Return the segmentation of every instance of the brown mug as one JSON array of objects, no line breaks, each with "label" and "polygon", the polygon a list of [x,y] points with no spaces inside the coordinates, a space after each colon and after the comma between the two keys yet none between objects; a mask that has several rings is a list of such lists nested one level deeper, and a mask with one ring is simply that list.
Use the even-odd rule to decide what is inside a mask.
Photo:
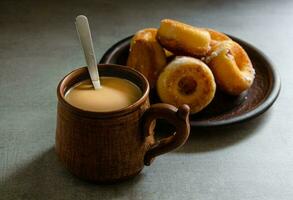
[{"label": "brown mug", "polygon": [[[97,182],[113,182],[135,176],[141,171],[144,165],[149,165],[156,156],[173,150],[183,145],[187,139],[190,131],[189,120],[189,108],[186,104],[178,108],[171,105],[162,103],[149,106],[149,84],[145,77],[140,73],[128,67],[110,64],[99,64],[98,66],[100,75],[116,77],[127,79],[134,83],[141,89],[142,93],[141,98],[131,105],[125,108],[116,111],[106,112],[94,112],[82,110],[73,106],[66,101],[64,96],[69,89],[75,84],[81,81],[89,78],[88,69],[84,67],[73,71],[64,77],[59,84],[57,90],[58,102],[57,117],[56,140],[56,151],[61,161],[69,171],[81,178]],[[175,126],[177,133],[155,142],[153,129],[155,125],[153,122],[158,118],[165,119]]]}]

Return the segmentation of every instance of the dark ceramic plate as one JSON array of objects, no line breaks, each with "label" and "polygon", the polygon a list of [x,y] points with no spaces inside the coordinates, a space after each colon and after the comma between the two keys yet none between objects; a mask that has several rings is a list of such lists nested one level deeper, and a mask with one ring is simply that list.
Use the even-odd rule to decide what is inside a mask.
[{"label": "dark ceramic plate", "polygon": [[[190,123],[192,127],[206,127],[226,125],[244,121],[256,117],[264,112],[274,103],[278,96],[280,89],[280,79],[270,60],[259,50],[246,42],[232,36],[229,36],[235,41],[239,43],[247,52],[252,62],[256,72],[256,77],[252,86],[250,89],[239,96],[230,96],[223,93],[219,90],[217,90],[215,97],[211,103],[202,111],[196,114],[190,115]],[[113,45],[103,56],[99,63],[108,63],[126,65],[130,45],[131,35]],[[155,94],[151,94],[151,102],[155,103],[160,101]]]}]

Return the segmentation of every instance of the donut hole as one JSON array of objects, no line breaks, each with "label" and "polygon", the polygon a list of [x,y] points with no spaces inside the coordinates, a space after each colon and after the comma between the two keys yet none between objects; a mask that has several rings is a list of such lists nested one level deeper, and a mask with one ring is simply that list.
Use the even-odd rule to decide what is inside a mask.
[{"label": "donut hole", "polygon": [[197,87],[197,83],[195,79],[191,76],[185,76],[181,78],[178,83],[179,92],[184,95],[190,95],[194,93]]}]

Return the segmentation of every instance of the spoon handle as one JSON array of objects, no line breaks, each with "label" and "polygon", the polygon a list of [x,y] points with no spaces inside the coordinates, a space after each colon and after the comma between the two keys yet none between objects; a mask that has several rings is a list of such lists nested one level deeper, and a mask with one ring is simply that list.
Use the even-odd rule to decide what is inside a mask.
[{"label": "spoon handle", "polygon": [[85,58],[90,76],[90,77],[95,89],[99,89],[101,87],[100,84],[99,76],[95,54],[92,40],[91,33],[87,17],[83,15],[79,15],[76,19],[76,26],[80,41],[84,52]]}]

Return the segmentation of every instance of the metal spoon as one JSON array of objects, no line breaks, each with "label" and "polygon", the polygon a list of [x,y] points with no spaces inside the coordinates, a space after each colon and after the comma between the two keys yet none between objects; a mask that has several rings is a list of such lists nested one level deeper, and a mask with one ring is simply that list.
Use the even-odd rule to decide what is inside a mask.
[{"label": "metal spoon", "polygon": [[94,50],[91,34],[89,25],[87,17],[83,15],[80,15],[76,17],[76,22],[75,22],[80,41],[84,52],[85,58],[92,83],[95,89],[99,89],[101,87],[98,70],[97,63]]}]

